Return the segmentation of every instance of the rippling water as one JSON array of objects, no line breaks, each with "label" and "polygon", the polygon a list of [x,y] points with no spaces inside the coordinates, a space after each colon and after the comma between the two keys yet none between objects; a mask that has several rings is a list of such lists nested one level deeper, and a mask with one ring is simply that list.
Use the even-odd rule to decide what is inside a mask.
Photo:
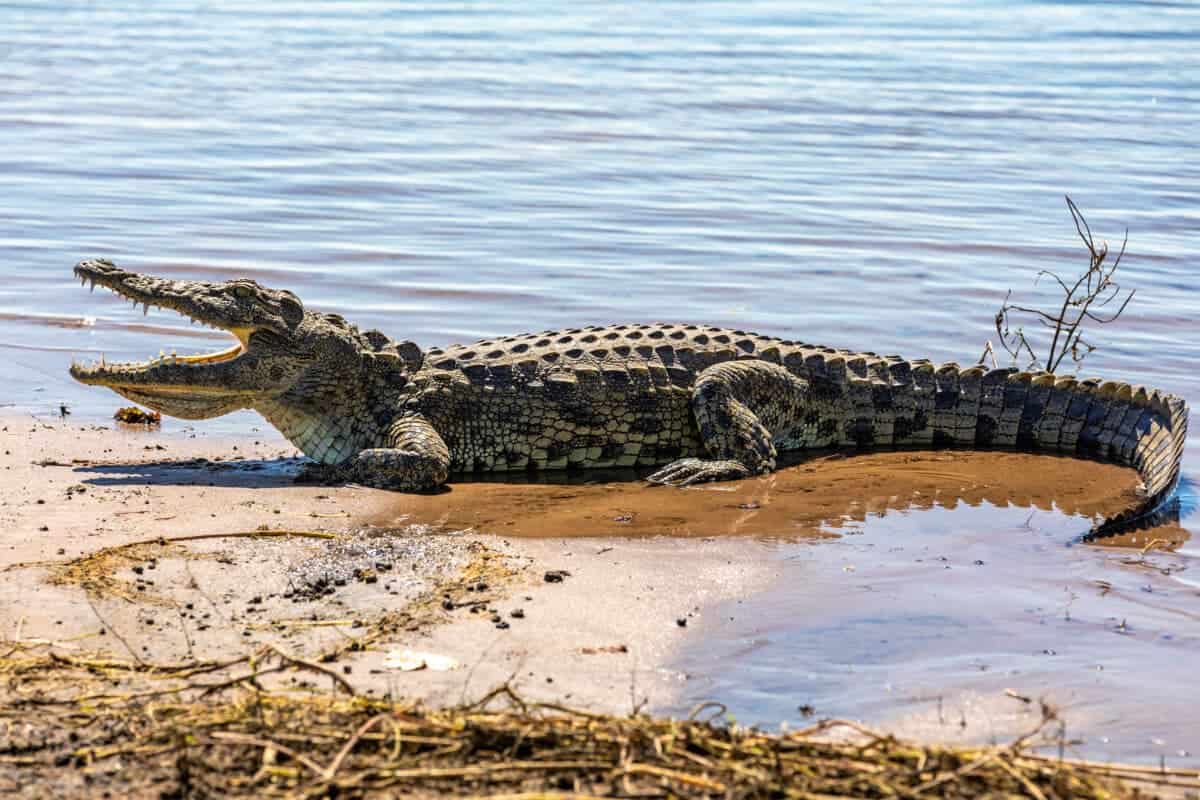
[{"label": "rippling water", "polygon": [[[1036,301],[1031,282],[1039,269],[1073,270],[1083,262],[1061,195],[1071,193],[1101,235],[1117,241],[1129,229],[1126,281],[1139,291],[1122,322],[1102,331],[1087,370],[1154,383],[1200,401],[1197,264],[1200,223],[1200,8],[1189,2],[688,3],[456,3],[394,6],[382,3],[0,3],[0,373],[4,404],[41,411],[66,401],[84,418],[110,413],[116,397],[70,384],[64,373],[72,353],[133,359],[210,337],[162,311],[146,317],[108,296],[90,297],[71,282],[70,266],[84,256],[108,256],[129,267],[202,279],[245,275],[298,292],[309,304],[426,344],[593,322],[666,318],[726,324],[835,345],[944,360],[974,360],[991,334],[991,317],[1009,286]],[[758,647],[739,661],[778,671],[804,650]],[[761,691],[744,705],[768,719],[787,718],[793,705]],[[1193,434],[1186,473],[1196,481],[1200,443]],[[215,424],[237,430],[255,422],[245,413]],[[1199,648],[1194,620],[1185,635],[1193,659]]]}]

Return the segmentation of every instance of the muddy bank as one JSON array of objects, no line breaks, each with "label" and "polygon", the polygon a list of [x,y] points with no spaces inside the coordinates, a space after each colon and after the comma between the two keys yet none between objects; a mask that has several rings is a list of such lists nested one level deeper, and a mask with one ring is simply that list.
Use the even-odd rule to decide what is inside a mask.
[{"label": "muddy bank", "polygon": [[416,521],[522,537],[591,536],[652,537],[754,536],[785,539],[828,535],[848,523],[891,512],[988,504],[1067,513],[1097,519],[1134,503],[1137,477],[1133,470],[1113,465],[1054,456],[1003,452],[915,451],[858,455],[824,454],[797,461],[772,474],[741,481],[696,486],[685,490],[646,485],[631,471],[594,471],[567,478],[551,476],[539,481],[520,478],[455,480],[446,492],[434,495],[382,498],[367,517],[376,524]]}]

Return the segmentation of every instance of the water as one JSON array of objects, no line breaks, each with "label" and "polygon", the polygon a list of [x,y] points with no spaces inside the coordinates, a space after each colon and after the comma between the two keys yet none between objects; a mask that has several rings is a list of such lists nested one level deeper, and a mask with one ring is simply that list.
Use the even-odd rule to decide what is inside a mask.
[{"label": "water", "polygon": [[[64,375],[72,354],[124,359],[223,342],[161,311],[144,317],[109,296],[90,297],[71,281],[70,265],[90,255],[161,274],[216,279],[245,275],[296,291],[307,303],[427,345],[588,322],[669,318],[723,324],[833,345],[971,362],[994,335],[990,322],[1008,287],[1035,302],[1052,296],[1031,286],[1038,269],[1073,271],[1083,262],[1061,195],[1070,193],[1105,239],[1130,238],[1123,276],[1138,294],[1120,323],[1100,330],[1085,372],[1133,378],[1200,400],[1196,239],[1200,224],[1200,7],[1190,3],[688,3],[466,3],[417,5],[314,3],[0,3],[0,403],[42,413],[65,401],[82,420],[111,414],[116,396],[73,385]],[[877,719],[898,715],[879,681],[805,682],[831,658],[895,666],[968,685],[947,663],[991,656],[926,645],[962,621],[932,613],[908,590],[890,601],[905,636],[856,650],[844,632],[863,629],[862,617],[829,615],[823,639],[793,613],[799,597],[787,579],[757,605],[756,625],[725,630],[724,639],[685,659],[747,715],[771,722],[795,717],[795,696],[812,696],[817,707]],[[990,573],[992,586],[1026,594],[1040,608],[1063,592],[1052,576],[1082,558],[1105,581],[1126,574],[1097,548],[1060,549],[1066,518],[1051,516],[1031,533],[1009,514],[964,507],[949,513],[918,509],[865,520],[862,536],[816,546],[763,544],[763,552],[797,570],[854,552],[860,569],[907,586],[913,547],[965,548],[963,529],[991,533],[985,562],[1002,563],[1015,531],[1054,554],[1044,575]],[[1132,706],[1164,697],[1198,708],[1179,662],[1196,657],[1195,514],[1188,512],[1174,538],[1186,571],[1147,578],[1185,618],[1169,642],[1129,648],[1116,633],[1107,642],[1144,680],[1113,684]],[[1020,610],[1000,603],[977,611],[1024,652],[1035,644]],[[1184,471],[1192,482],[1200,475],[1200,443],[1194,433]],[[258,421],[248,412],[209,425],[241,432]],[[966,584],[938,601],[971,614]],[[903,541],[904,563],[876,555],[892,535]],[[1152,759],[1154,747],[1129,744],[1115,754]],[[1147,720],[1130,740],[1157,737]],[[1063,686],[1071,668],[1048,673]]]},{"label": "water", "polygon": [[[778,560],[778,579],[764,595],[717,606],[702,615],[707,642],[686,652],[676,665],[689,676],[684,698],[669,710],[682,714],[702,700],[720,699],[741,722],[802,727],[815,716],[860,718],[919,739],[986,744],[1011,740],[1039,727],[1043,700],[1066,724],[1070,755],[1194,768],[1200,765],[1200,733],[1195,725],[1194,668],[1200,649],[1200,589],[1196,569],[1200,554],[1186,531],[1173,527],[1102,546],[1063,546],[1084,527],[1079,520],[1001,502],[997,505],[905,510],[902,504],[837,522],[838,540],[788,548],[760,542],[761,558]],[[1141,556],[1137,549],[1160,537],[1176,545],[1175,553]]]}]

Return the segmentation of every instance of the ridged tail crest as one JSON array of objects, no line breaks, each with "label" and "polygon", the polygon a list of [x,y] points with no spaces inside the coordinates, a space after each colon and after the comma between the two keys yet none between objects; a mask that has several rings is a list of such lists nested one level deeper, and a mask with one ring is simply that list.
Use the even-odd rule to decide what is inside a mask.
[{"label": "ridged tail crest", "polygon": [[813,384],[816,416],[808,446],[875,447],[974,447],[1056,452],[1131,466],[1140,474],[1139,502],[1100,524],[1090,536],[1109,535],[1154,512],[1169,498],[1179,482],[1182,453],[1187,433],[1188,410],[1183,398],[1154,389],[1117,382],[979,366],[935,365],[929,361],[801,346],[783,357],[784,365]]}]

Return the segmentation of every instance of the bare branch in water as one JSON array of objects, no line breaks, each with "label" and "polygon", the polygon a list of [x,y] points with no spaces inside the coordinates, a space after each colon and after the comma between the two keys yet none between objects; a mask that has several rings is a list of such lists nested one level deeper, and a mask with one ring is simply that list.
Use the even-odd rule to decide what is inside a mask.
[{"label": "bare branch in water", "polygon": [[983,366],[990,355],[993,368],[998,368],[998,363],[994,349],[991,341],[990,340],[986,342],[984,350],[977,363]]},{"label": "bare branch in water", "polygon": [[[1108,242],[1097,244],[1085,217],[1069,196],[1065,198],[1077,233],[1089,253],[1088,268],[1072,279],[1067,279],[1049,270],[1039,271],[1035,285],[1045,276],[1057,283],[1063,294],[1061,305],[1050,311],[1011,303],[1011,289],[995,317],[995,326],[1000,344],[1016,363],[1024,364],[1024,369],[1043,369],[1055,372],[1068,356],[1076,366],[1097,348],[1082,337],[1085,321],[1103,325],[1116,321],[1126,310],[1136,290],[1124,290],[1114,277],[1126,250],[1128,235],[1127,229],[1119,251],[1110,262]],[[1021,318],[1031,319],[1053,332],[1044,358],[1040,358],[1019,322]],[[1114,302],[1118,303],[1115,312],[1097,313]]]}]

